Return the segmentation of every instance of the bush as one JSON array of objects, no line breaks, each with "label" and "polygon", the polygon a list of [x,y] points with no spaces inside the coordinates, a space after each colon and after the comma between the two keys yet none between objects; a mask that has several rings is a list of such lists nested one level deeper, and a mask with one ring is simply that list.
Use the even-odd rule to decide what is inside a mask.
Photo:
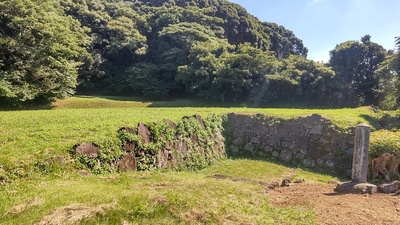
[{"label": "bush", "polygon": [[400,153],[400,132],[391,132],[387,130],[380,130],[371,133],[370,152],[370,158],[374,158],[386,152],[389,153]]}]

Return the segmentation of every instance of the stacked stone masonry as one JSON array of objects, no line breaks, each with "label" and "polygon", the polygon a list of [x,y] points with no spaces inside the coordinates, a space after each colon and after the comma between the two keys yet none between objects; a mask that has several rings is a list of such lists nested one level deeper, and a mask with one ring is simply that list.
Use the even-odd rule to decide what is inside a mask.
[{"label": "stacked stone masonry", "polygon": [[233,155],[250,155],[262,158],[276,159],[287,163],[296,164],[300,166],[319,168],[337,171],[338,174],[351,175],[352,158],[354,143],[354,130],[343,130],[334,125],[329,121],[316,114],[310,116],[287,120],[279,119],[262,115],[251,115],[229,114],[226,130],[230,135],[229,139],[228,154]]},{"label": "stacked stone masonry", "polygon": [[[177,124],[169,120],[165,120],[162,125],[147,125],[140,122],[137,127],[124,127],[119,130],[119,137],[122,138],[121,155],[109,163],[111,167],[118,167],[118,171],[125,171],[155,169],[170,169],[185,168],[189,169],[194,166],[200,168],[226,156],[239,156],[250,155],[261,159],[276,160],[291,164],[313,168],[327,169],[335,173],[343,175],[351,175],[351,171],[354,142],[354,129],[346,130],[341,129],[319,115],[314,115],[287,120],[261,115],[228,114],[204,120],[198,115],[185,117]],[[100,154],[103,150],[98,145],[89,143],[74,146],[73,157],[81,157],[94,158],[101,167]],[[154,136],[156,126],[161,135]]]},{"label": "stacked stone masonry", "polygon": [[219,116],[210,116],[204,120],[200,115],[195,115],[191,116],[186,116],[177,124],[167,119],[160,123],[147,125],[141,122],[135,127],[123,127],[118,130],[117,138],[119,139],[120,146],[116,146],[112,149],[103,148],[99,145],[95,143],[84,143],[75,145],[71,152],[72,157],[81,162],[93,171],[104,169],[108,171],[118,171],[122,172],[138,170],[163,169],[198,169],[210,165],[214,162],[226,157],[225,152],[225,139],[222,134],[222,118]]}]

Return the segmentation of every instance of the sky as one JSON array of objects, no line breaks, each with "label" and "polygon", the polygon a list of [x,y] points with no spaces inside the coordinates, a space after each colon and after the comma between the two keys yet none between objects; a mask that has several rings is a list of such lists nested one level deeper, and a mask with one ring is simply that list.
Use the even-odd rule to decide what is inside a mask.
[{"label": "sky", "polygon": [[248,12],[263,22],[273,22],[283,26],[287,29],[291,30],[296,36],[302,40],[304,45],[308,48],[308,59],[325,62],[329,62],[329,51],[334,49],[336,45],[351,40],[360,40],[362,36],[369,34],[371,37],[371,41],[382,45],[386,50],[395,49],[395,37],[400,35],[400,0],[230,0],[230,2],[236,3],[246,8]]}]

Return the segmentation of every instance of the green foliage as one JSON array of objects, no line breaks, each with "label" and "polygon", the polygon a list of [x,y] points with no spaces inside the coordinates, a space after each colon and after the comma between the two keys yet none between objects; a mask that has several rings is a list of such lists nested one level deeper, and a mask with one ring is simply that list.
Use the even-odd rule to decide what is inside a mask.
[{"label": "green foliage", "polygon": [[214,90],[221,92],[218,96],[223,100],[238,102],[249,100],[253,95],[257,95],[260,89],[265,82],[265,75],[274,73],[276,59],[268,53],[256,48],[252,47],[248,44],[243,44],[238,46],[234,54],[229,54],[223,62],[224,65],[218,73],[214,82]]},{"label": "green foliage", "polygon": [[383,47],[375,43],[370,41],[370,36],[368,35],[362,37],[362,42],[354,41],[348,41],[336,46],[336,48],[329,52],[331,56],[330,60],[330,64],[335,72],[336,74],[335,80],[343,94],[340,98],[341,105],[355,106],[377,104],[377,97],[374,91],[378,84],[378,78],[375,73],[380,63],[384,61],[387,53]]},{"label": "green foliage", "polygon": [[77,71],[79,65],[81,65],[80,58],[88,54],[83,47],[89,42],[85,32],[86,32],[76,20],[70,17],[65,16],[57,1],[51,0],[42,1],[34,0],[20,1],[22,0],[9,0],[0,3],[0,25],[1,29],[0,42],[0,62],[0,99],[2,103],[7,102],[13,105],[18,105],[31,102],[36,102],[42,104],[46,104],[60,98],[64,98],[73,94],[76,85]]},{"label": "green foliage", "polygon": [[270,83],[263,101],[270,102],[276,102],[280,101],[294,104],[298,103],[306,104],[323,105],[328,103],[334,106],[338,94],[335,89],[334,77],[335,75],[331,69],[320,63],[308,60],[301,56],[292,55],[282,61],[281,65],[277,68],[276,75],[272,76],[268,76],[268,80]]},{"label": "green foliage", "polygon": [[[92,61],[86,58],[83,68],[80,72],[81,90],[90,91],[97,87],[106,93],[128,94],[137,93],[148,96],[164,97],[172,94],[193,94],[208,99],[231,102],[247,101],[252,98],[250,92],[257,93],[262,85],[260,79],[276,60],[272,56],[273,52],[282,59],[294,54],[306,56],[307,52],[300,39],[296,38],[293,33],[280,26],[262,23],[240,6],[224,0],[206,1],[178,1],[172,0],[150,1],[115,1],[95,0],[85,1],[69,0],[62,3],[67,14],[75,17],[85,26],[90,28]],[[251,45],[254,49],[247,52]],[[270,44],[273,36],[274,45]]]},{"label": "green foliage", "polygon": [[330,67],[307,60],[307,48],[291,31],[274,23],[261,22],[242,7],[225,0],[160,0],[156,1],[60,0],[12,0],[0,3],[0,30],[0,99],[2,104],[23,105],[38,103],[44,105],[74,93],[78,84],[78,92],[85,93],[152,96],[165,98],[170,95],[190,95],[217,102],[232,102],[252,106],[264,106],[284,104],[321,104],[331,106],[354,106],[375,104],[388,109],[396,108],[399,103],[399,83],[397,78],[400,68],[400,55],[395,52],[383,63],[387,54],[381,45],[371,42],[369,34],[362,37],[361,42],[355,41],[344,42],[331,51]]},{"label": "green foliage", "polygon": [[117,171],[117,162],[127,154],[121,149],[121,141],[116,138],[109,138],[102,140],[97,140],[96,144],[100,148],[100,153],[97,157],[93,158],[84,155],[80,156],[76,155],[72,149],[71,154],[78,164],[78,167],[80,167],[91,170],[95,174],[100,174],[113,173]]},{"label": "green foliage", "polygon": [[196,94],[201,97],[205,97],[217,101],[238,102],[251,101],[252,96],[258,94],[260,89],[265,81],[265,75],[273,73],[277,60],[267,52],[261,50],[251,46],[249,43],[240,45],[234,50],[226,43],[204,42],[198,43],[192,48],[192,52],[190,56],[192,63],[188,65],[179,67],[178,73],[178,77],[185,85],[188,91]]},{"label": "green foliage", "polygon": [[272,41],[271,49],[275,54],[276,57],[280,60],[287,58],[291,55],[297,55],[307,57],[308,49],[303,45],[302,40],[296,37],[292,31],[286,29],[282,26],[280,26],[274,23],[263,22],[263,26],[266,31],[271,37],[271,43]]},{"label": "green foliage", "polygon": [[370,156],[370,158],[374,158],[382,154],[383,153],[396,153],[396,154],[400,153],[400,132],[393,132],[385,130],[380,130],[371,133]]},{"label": "green foliage", "polygon": [[216,78],[218,72],[224,65],[223,59],[229,54],[229,49],[233,48],[226,42],[220,42],[206,41],[204,42],[195,42],[190,50],[189,58],[190,62],[188,65],[180,66],[178,69],[177,79],[184,84],[188,93],[196,94],[197,96],[207,98],[219,98],[210,90]]},{"label": "green foliage", "polygon": [[216,15],[226,19],[226,25],[224,26],[225,32],[225,36],[227,36],[229,43],[236,45],[247,43],[251,43],[255,47],[265,50],[269,50],[271,41],[270,40],[269,34],[265,33],[263,29],[263,25],[259,21],[258,19],[251,15],[242,7],[236,4],[228,4],[230,3],[221,5],[220,11]]},{"label": "green foliage", "polygon": [[230,46],[225,43],[209,42],[198,42],[192,48],[189,56],[190,64],[178,67],[178,78],[186,87],[187,92],[193,93],[200,97],[204,97],[216,101],[239,102],[244,102],[253,106],[263,106],[284,103],[309,104],[328,104],[337,105],[340,92],[337,88],[334,78],[335,74],[330,68],[322,64],[308,60],[301,56],[296,56],[292,55],[280,62],[273,56],[266,52],[246,44],[240,45],[234,50]]},{"label": "green foliage", "polygon": [[399,108],[400,104],[400,82],[399,78],[400,70],[400,38],[397,36],[396,41],[397,51],[388,56],[384,62],[382,63],[376,71],[376,73],[379,78],[379,83],[375,90],[378,95],[379,99],[379,106],[383,109],[387,109],[391,110]]},{"label": "green foliage", "polygon": [[88,48],[92,57],[83,61],[84,63],[79,75],[79,79],[82,89],[90,91],[99,88],[104,88],[106,86],[115,93],[121,93],[127,89],[123,75],[125,69],[138,61],[134,59],[145,54],[148,47],[147,42],[147,38],[143,33],[147,32],[149,28],[146,19],[135,10],[134,2],[128,1],[117,1],[95,0],[80,1],[74,0],[60,1],[66,14],[78,19],[83,26],[90,28],[89,34],[91,42]]},{"label": "green foliage", "polygon": [[[133,66],[126,69],[124,75],[127,77],[123,84],[117,84],[123,86],[129,85],[128,87],[140,92],[145,96],[164,97],[168,96],[169,93],[177,87],[176,83],[174,79],[174,73],[175,68],[170,68],[166,65],[161,68],[157,64],[142,63],[138,63]],[[117,86],[114,83],[113,86]]]},{"label": "green foliage", "polygon": [[[159,152],[167,149],[167,145],[172,146],[177,162],[169,162],[168,167],[178,170],[198,170],[214,163],[221,159],[225,156],[223,152],[216,152],[215,146],[218,142],[217,138],[223,138],[215,135],[222,132],[222,125],[224,116],[216,115],[211,115],[204,120],[204,130],[198,121],[193,117],[184,117],[176,126],[176,128],[171,127],[166,121],[155,123],[150,123],[148,127],[151,133],[151,143],[144,143],[142,137],[138,134],[138,130],[134,128],[128,128],[120,129],[113,139],[97,140],[93,141],[100,149],[99,157],[91,158],[87,156],[77,156],[73,150],[71,150],[72,156],[80,165],[96,174],[100,174],[117,172],[118,162],[128,153],[123,148],[128,144],[135,146],[130,153],[136,157],[137,170],[142,171],[160,169],[158,163]],[[184,142],[187,148],[184,151],[175,146],[180,142]],[[45,170],[48,168],[38,164],[39,170]],[[191,141],[194,135],[197,139],[196,143]]]},{"label": "green foliage", "polygon": [[400,64],[400,60],[399,52],[389,57],[381,64],[376,72],[377,76],[379,77],[379,81],[378,85],[375,90],[378,95],[379,99],[379,108],[389,110],[397,109],[400,105],[400,81],[398,77],[400,70],[398,69]]}]

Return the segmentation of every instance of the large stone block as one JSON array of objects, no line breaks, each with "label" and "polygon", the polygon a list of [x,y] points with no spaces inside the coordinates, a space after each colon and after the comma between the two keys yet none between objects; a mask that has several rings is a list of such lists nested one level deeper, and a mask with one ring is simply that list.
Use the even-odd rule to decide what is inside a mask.
[{"label": "large stone block", "polygon": [[387,194],[392,193],[394,193],[398,191],[399,189],[400,191],[400,182],[398,181],[394,181],[390,183],[386,183],[379,186],[379,189],[382,191]]},{"label": "large stone block", "polygon": [[122,172],[135,171],[137,167],[136,163],[136,159],[134,155],[133,154],[129,154],[127,155],[119,161],[118,166],[120,171]]},{"label": "large stone block", "polygon": [[151,134],[150,130],[148,126],[141,122],[141,123],[138,124],[138,134],[141,138],[143,144],[150,144],[151,142]]},{"label": "large stone block", "polygon": [[89,158],[96,158],[98,157],[100,153],[100,149],[98,145],[94,144],[95,143],[87,142],[89,143],[85,143],[79,144],[74,146],[75,154],[76,156],[80,157],[85,156]]},{"label": "large stone block", "polygon": [[205,123],[203,119],[200,115],[196,114],[192,116],[199,122],[200,126],[203,130],[206,128]]},{"label": "large stone block", "polygon": [[379,188],[375,185],[368,183],[361,183],[349,181],[350,182],[346,182],[338,184],[334,189],[335,191],[340,193],[357,194],[373,194],[377,193],[378,189]]}]

